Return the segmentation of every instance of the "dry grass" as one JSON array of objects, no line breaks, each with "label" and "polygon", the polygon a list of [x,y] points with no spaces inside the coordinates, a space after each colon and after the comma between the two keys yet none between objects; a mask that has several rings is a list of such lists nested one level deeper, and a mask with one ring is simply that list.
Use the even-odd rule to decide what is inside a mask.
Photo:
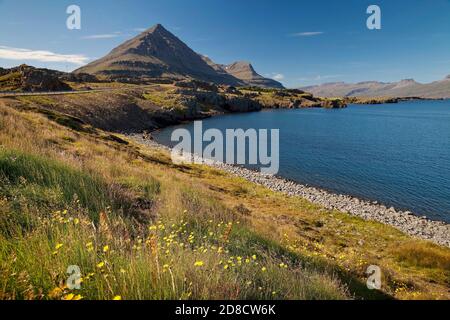
[{"label": "dry grass", "polygon": [[428,243],[424,243],[420,245],[416,243],[405,243],[397,248],[394,252],[398,260],[403,263],[407,265],[420,268],[441,269],[446,270],[450,270],[450,257],[448,254],[448,250],[438,247],[432,245]]}]

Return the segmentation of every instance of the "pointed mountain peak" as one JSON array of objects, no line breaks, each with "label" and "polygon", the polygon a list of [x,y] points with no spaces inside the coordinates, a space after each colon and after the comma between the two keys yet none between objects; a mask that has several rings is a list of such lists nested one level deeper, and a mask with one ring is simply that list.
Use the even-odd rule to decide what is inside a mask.
[{"label": "pointed mountain peak", "polygon": [[237,61],[225,67],[228,69],[246,69],[250,70],[254,72],[255,71],[251,63],[247,61]]},{"label": "pointed mountain peak", "polygon": [[75,71],[75,73],[88,73],[96,75],[103,75],[113,79],[166,78],[178,79],[183,78],[191,78],[209,82],[213,82],[221,84],[237,85],[241,85],[241,81],[225,73],[220,73],[205,62],[200,55],[195,52],[176,36],[166,29],[161,24],[157,24],[133,38],[127,41],[112,50],[108,55],[85,66]]},{"label": "pointed mountain peak", "polygon": [[[177,37],[160,24],[156,24],[142,33],[113,49],[108,55],[74,71],[77,73],[86,73],[105,76],[112,79],[129,79],[164,78],[179,79],[187,78],[216,83],[237,86],[250,84],[264,86],[283,87],[280,83],[270,79],[266,79],[256,73],[251,64],[245,61],[240,61],[231,65],[229,70],[224,66],[215,64],[212,60],[196,53]],[[246,79],[251,80],[246,83]]]},{"label": "pointed mountain peak", "polygon": [[165,32],[170,33],[163,25],[158,23],[145,31],[144,32],[144,33],[151,34],[156,33],[160,33]]},{"label": "pointed mountain peak", "polygon": [[243,79],[245,78],[250,79],[254,77],[260,77],[260,76],[255,70],[250,62],[246,61],[237,61],[225,67],[226,71],[232,74],[241,76],[237,78]]},{"label": "pointed mountain peak", "polygon": [[246,61],[238,61],[224,67],[227,72],[235,77],[244,81],[251,85],[263,87],[283,88],[282,84],[272,79],[265,78],[256,72],[254,68],[250,62]]}]

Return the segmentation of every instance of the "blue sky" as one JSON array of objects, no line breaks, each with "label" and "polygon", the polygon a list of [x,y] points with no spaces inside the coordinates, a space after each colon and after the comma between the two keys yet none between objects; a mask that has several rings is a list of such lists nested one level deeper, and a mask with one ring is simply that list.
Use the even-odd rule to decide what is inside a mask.
[{"label": "blue sky", "polygon": [[[279,79],[287,86],[294,87],[320,83],[340,81],[355,82],[368,80],[395,81],[406,78],[413,78],[421,82],[428,82],[443,78],[450,73],[450,0],[344,0],[286,1],[240,0],[40,0],[0,0],[0,67],[10,67],[23,63],[62,70],[73,70],[82,64],[103,56],[116,46],[139,33],[141,29],[160,23],[179,37],[197,52],[207,55],[218,63],[230,63],[236,60],[250,60],[259,73]],[[371,4],[380,5],[382,12],[382,29],[373,31],[366,29],[366,9]],[[82,30],[68,30],[66,26],[66,8],[72,4],[80,5],[82,15]]]}]

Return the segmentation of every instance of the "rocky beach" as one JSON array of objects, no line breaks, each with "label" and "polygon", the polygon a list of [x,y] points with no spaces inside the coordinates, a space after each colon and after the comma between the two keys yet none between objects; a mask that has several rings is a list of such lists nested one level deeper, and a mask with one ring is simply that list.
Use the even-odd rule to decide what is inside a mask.
[{"label": "rocky beach", "polygon": [[[425,217],[421,217],[409,211],[402,211],[392,207],[388,207],[375,201],[369,201],[363,200],[347,195],[333,193],[317,188],[297,183],[280,177],[265,174],[238,166],[230,165],[206,159],[201,159],[204,164],[224,171],[236,176],[243,178],[251,182],[265,187],[273,191],[280,192],[293,197],[297,196],[305,199],[314,204],[319,205],[329,210],[336,210],[356,216],[368,221],[374,221],[389,225],[411,236],[421,239],[430,241],[443,246],[450,247],[450,224],[444,222],[431,220]],[[139,134],[128,135],[128,137],[141,144],[170,151],[168,147],[160,144]]]}]

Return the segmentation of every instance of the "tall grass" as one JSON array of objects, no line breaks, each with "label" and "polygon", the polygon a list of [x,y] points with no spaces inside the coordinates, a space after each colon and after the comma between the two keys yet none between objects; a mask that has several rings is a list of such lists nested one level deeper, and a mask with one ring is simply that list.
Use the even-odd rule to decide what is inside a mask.
[{"label": "tall grass", "polygon": [[52,194],[57,195],[55,200],[61,205],[67,205],[76,200],[84,207],[94,214],[113,204],[107,194],[106,184],[96,177],[72,168],[64,164],[45,158],[16,151],[4,149],[0,151],[0,178],[2,182],[2,191],[6,194],[9,192],[20,191],[25,198],[34,199],[36,202],[48,200]]},{"label": "tall grass", "polygon": [[[212,199],[207,199],[195,190],[180,186],[178,191],[170,190],[182,206],[136,232],[118,210],[110,205],[115,202],[109,196],[107,183],[96,177],[55,161],[11,150],[2,150],[0,154],[0,172],[4,182],[1,189],[2,203],[2,227],[0,231],[0,259],[1,263],[0,298],[29,299],[59,299],[64,298],[111,299],[117,296],[128,299],[340,299],[348,297],[346,289],[336,278],[329,274],[309,269],[299,263],[294,263],[276,252],[271,252],[256,237],[246,243],[241,240],[250,234],[244,222],[238,221],[227,208]],[[128,179],[127,184],[129,188],[137,188],[147,199],[154,199],[161,191],[158,181],[151,181],[139,188],[136,181]],[[70,265],[80,266],[83,280],[81,290],[70,290],[65,283],[69,275],[65,272]],[[38,199],[51,199],[51,189],[61,195],[54,200],[67,209],[55,210],[39,201],[30,202],[29,187]],[[32,221],[32,226],[25,226],[12,216],[19,215],[25,220]],[[18,206],[23,199],[15,196],[18,189],[28,202],[26,206]],[[88,212],[105,212],[98,217]]]}]

